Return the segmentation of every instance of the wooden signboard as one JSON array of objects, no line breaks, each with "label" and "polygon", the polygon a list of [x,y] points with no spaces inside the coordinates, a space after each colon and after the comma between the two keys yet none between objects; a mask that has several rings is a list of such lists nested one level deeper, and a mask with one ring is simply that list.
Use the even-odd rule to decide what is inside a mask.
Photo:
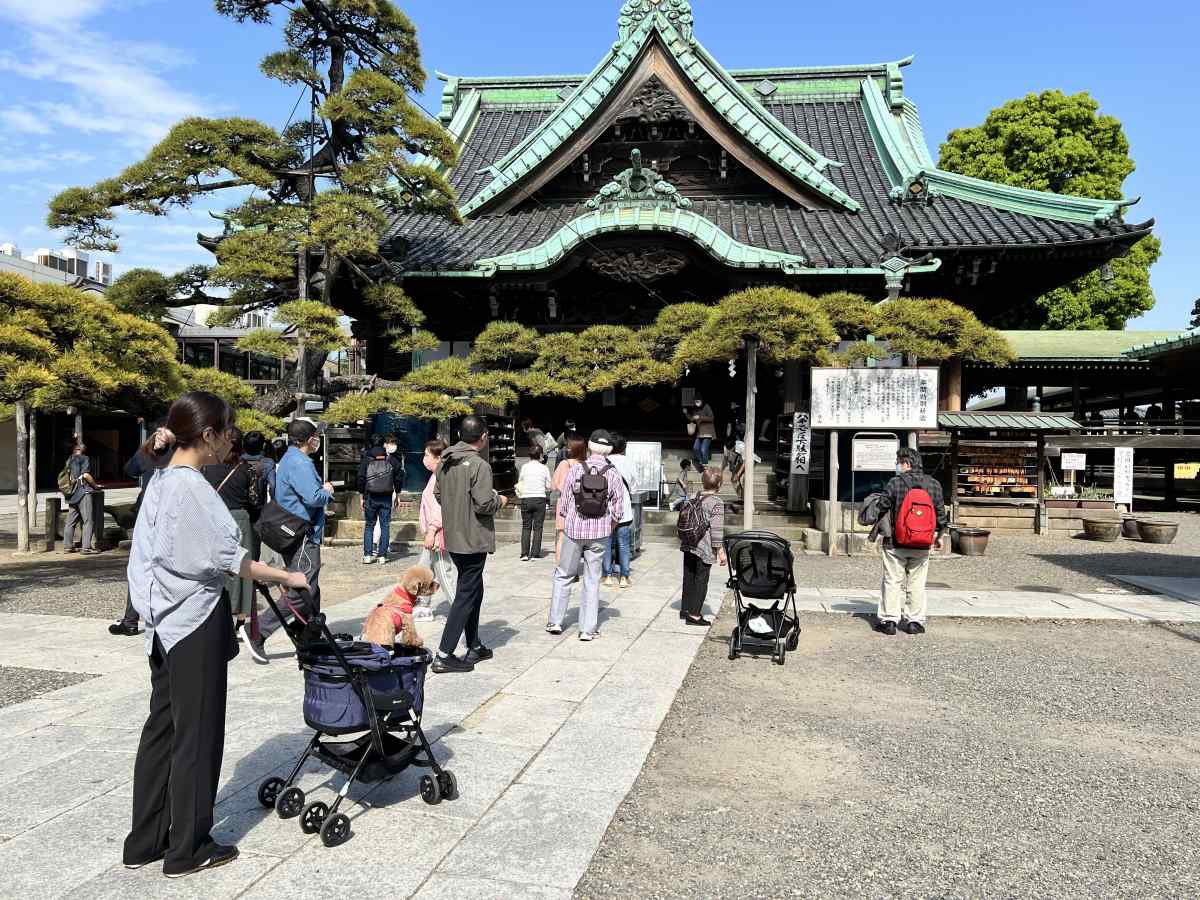
[{"label": "wooden signboard", "polygon": [[812,427],[832,429],[937,429],[938,372],[937,368],[873,368],[827,369],[817,368],[812,370]]}]

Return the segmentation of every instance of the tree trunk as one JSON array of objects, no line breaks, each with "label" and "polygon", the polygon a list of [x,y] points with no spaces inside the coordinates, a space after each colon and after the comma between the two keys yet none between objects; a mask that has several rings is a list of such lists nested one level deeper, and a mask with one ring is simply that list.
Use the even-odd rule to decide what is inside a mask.
[{"label": "tree trunk", "polygon": [[16,437],[17,490],[18,514],[17,530],[18,534],[17,548],[19,553],[28,553],[30,549],[30,532],[27,512],[28,496],[28,434],[26,405],[24,401],[17,401],[15,405]]},{"label": "tree trunk", "polygon": [[28,439],[28,520],[30,531],[36,530],[37,522],[38,491],[37,486],[37,411],[31,408],[29,412]]},{"label": "tree trunk", "polygon": [[76,411],[74,417],[74,432],[76,442],[83,443],[83,418],[81,412]]},{"label": "tree trunk", "polygon": [[302,417],[305,411],[305,403],[304,396],[306,392],[306,358],[305,343],[302,336],[298,339],[297,350],[297,378],[296,417]]},{"label": "tree trunk", "polygon": [[747,340],[746,405],[745,445],[744,464],[745,468],[743,481],[744,489],[743,522],[744,531],[753,530],[755,499],[755,483],[754,479],[756,434],[756,377],[758,341],[752,338]]}]

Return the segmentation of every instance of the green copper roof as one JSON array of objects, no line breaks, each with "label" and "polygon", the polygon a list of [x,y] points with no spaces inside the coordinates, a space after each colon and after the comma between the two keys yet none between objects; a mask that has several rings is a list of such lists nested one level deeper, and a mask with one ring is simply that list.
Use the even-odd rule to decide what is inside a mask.
[{"label": "green copper roof", "polygon": [[[906,120],[903,128],[893,111],[893,107],[873,79],[864,79],[861,83],[863,107],[884,168],[893,187],[893,199],[903,203],[913,184],[920,182],[922,202],[941,196],[956,198],[1014,212],[1067,222],[1097,226],[1120,222],[1122,210],[1138,201],[1117,201],[1083,198],[1013,187],[944,171],[932,166],[922,139],[915,139],[919,129]],[[902,99],[896,108],[904,112]]]},{"label": "green copper roof", "polygon": [[1079,430],[1083,427],[1073,420],[1070,415],[1047,413],[990,412],[962,411],[964,412],[940,412],[938,416],[939,427],[946,430],[1014,430],[1039,432]]},{"label": "green copper roof", "polygon": [[1126,354],[1133,355],[1130,351],[1141,348],[1152,342],[1168,340],[1180,335],[1177,331],[1065,331],[1019,330],[1001,332],[1008,340],[1018,359],[1120,359]]},{"label": "green copper roof", "polygon": [[[520,183],[560,147],[603,105],[655,36],[696,89],[739,134],[796,181],[848,211],[859,211],[859,204],[821,174],[823,169],[835,163],[802,141],[778,121],[708,54],[690,34],[690,8],[685,17],[678,0],[630,0],[622,10],[622,39],[560,107],[495,166],[495,179],[461,208],[462,215],[469,216]],[[678,29],[667,16],[671,13],[680,25]]]},{"label": "green copper roof", "polygon": [[1181,333],[1175,333],[1164,337],[1152,338],[1125,351],[1125,355],[1134,358],[1147,359],[1164,353],[1200,345],[1200,328],[1195,328]]}]

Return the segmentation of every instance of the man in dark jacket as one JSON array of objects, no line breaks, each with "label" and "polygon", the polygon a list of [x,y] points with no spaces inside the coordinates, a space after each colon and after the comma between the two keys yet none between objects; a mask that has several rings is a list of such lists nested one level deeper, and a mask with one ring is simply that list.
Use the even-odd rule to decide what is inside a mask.
[{"label": "man in dark jacket", "polygon": [[918,487],[929,493],[936,515],[936,534],[932,549],[940,552],[944,536],[948,528],[948,517],[941,485],[937,480],[923,473],[919,451],[903,447],[897,454],[896,476],[890,480],[879,500],[879,514],[891,525],[880,530],[885,535],[881,549],[884,571],[876,629],[885,635],[896,635],[898,625],[911,635],[924,634],[927,614],[926,584],[929,564],[930,549],[896,546],[897,517],[909,492]]},{"label": "man in dark jacket", "polygon": [[[390,547],[390,524],[392,511],[398,503],[398,494],[403,491],[404,473],[402,459],[395,451],[394,443],[392,453],[386,448],[384,435],[376,434],[372,437],[371,447],[362,453],[358,474],[358,485],[365,522],[363,565],[379,562],[386,564]],[[374,539],[376,521],[381,529],[377,554]]]},{"label": "man in dark jacket", "polygon": [[[493,652],[481,643],[478,630],[483,594],[483,573],[488,554],[495,552],[494,515],[507,505],[507,499],[494,491],[492,469],[484,455],[488,442],[487,426],[478,416],[467,416],[460,425],[460,441],[444,452],[436,476],[435,495],[441,506],[446,547],[455,565],[458,575],[457,589],[432,669],[436,673],[472,671],[475,663],[492,658]],[[468,650],[463,659],[454,655],[464,631]]]}]

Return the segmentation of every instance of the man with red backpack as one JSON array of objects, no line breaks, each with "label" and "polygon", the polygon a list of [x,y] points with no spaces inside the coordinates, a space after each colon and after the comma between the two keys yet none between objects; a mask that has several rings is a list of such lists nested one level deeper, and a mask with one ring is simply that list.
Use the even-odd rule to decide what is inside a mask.
[{"label": "man with red backpack", "polygon": [[[884,572],[876,629],[884,635],[895,635],[898,626],[911,635],[924,634],[927,611],[926,584],[931,550],[941,551],[943,538],[948,528],[948,518],[941,485],[933,478],[923,473],[921,458],[917,450],[903,447],[897,454],[896,476],[887,484],[878,502],[879,517],[890,525],[890,535],[884,538],[882,549]],[[886,535],[889,529],[885,527],[881,531]]]}]

